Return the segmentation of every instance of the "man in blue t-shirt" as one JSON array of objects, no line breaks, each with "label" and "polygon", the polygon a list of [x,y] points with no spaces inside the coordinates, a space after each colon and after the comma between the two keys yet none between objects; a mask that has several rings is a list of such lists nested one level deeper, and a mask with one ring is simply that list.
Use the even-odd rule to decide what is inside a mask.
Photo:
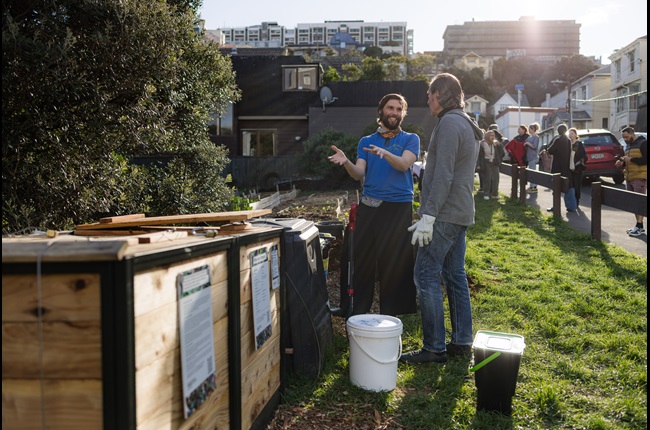
[{"label": "man in blue t-shirt", "polygon": [[352,163],[341,150],[333,146],[334,154],[328,157],[331,162],[344,166],[349,175],[356,180],[363,181],[363,192],[357,215],[353,241],[354,269],[354,295],[352,315],[369,313],[373,301],[375,280],[380,283],[380,314],[397,315],[416,312],[416,293],[413,278],[413,250],[407,229],[412,223],[412,205],[414,190],[412,167],[420,151],[420,141],[418,135],[404,132],[400,126],[407,113],[407,101],[399,94],[388,94],[381,99],[378,108],[378,128],[376,132],[360,139],[356,163]]}]

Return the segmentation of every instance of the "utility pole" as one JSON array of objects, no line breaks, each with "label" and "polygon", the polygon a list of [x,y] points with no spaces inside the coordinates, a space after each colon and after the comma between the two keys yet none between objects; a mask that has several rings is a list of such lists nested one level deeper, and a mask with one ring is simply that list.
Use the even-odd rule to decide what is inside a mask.
[{"label": "utility pole", "polygon": [[569,82],[567,85],[567,107],[569,115],[569,128],[572,128],[573,124],[573,113],[571,99],[571,88]]}]

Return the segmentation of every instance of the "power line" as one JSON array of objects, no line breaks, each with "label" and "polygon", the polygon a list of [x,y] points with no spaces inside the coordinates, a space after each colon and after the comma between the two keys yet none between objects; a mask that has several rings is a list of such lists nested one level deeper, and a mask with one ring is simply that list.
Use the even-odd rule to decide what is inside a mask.
[{"label": "power line", "polygon": [[611,98],[601,99],[571,99],[575,102],[606,102],[618,100],[640,95],[640,94],[647,93],[647,90],[643,90],[638,92],[621,96]]}]

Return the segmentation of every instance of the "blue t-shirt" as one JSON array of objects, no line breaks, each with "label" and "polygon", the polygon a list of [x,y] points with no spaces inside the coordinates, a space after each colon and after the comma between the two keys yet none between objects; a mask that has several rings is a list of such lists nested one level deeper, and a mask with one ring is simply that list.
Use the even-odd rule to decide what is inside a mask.
[{"label": "blue t-shirt", "polygon": [[358,158],[366,160],[366,169],[363,190],[365,196],[389,202],[409,202],[413,200],[414,189],[412,173],[412,167],[402,173],[394,168],[384,159],[375,154],[364,151],[363,148],[372,145],[385,149],[395,155],[402,156],[405,149],[417,156],[420,150],[420,140],[418,135],[402,131],[401,133],[388,141],[377,132],[371,135],[363,137],[358,144]]}]

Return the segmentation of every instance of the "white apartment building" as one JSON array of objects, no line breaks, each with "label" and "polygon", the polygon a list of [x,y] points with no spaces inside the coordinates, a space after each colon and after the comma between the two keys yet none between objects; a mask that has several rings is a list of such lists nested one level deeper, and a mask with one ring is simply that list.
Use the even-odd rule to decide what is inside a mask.
[{"label": "white apartment building", "polygon": [[610,108],[611,121],[610,130],[619,136],[621,128],[627,125],[636,126],[638,102],[641,96],[647,97],[647,49],[647,36],[642,36],[609,56],[611,63]]},{"label": "white apartment building", "polygon": [[213,34],[220,33],[224,44],[242,47],[265,48],[278,48],[295,42],[295,30],[288,30],[274,22],[263,22],[263,24],[245,27],[224,28],[213,30],[206,30],[206,34]]},{"label": "white apartment building", "polygon": [[322,23],[300,23],[294,28],[288,28],[279,25],[275,22],[264,22],[260,25],[232,28],[221,28],[216,30],[223,33],[225,43],[240,46],[265,47],[263,46],[276,47],[278,43],[282,46],[318,46],[329,45],[331,39],[338,33],[348,33],[357,45],[378,46],[386,53],[396,53],[402,55],[413,55],[413,30],[407,30],[407,22],[365,22],[361,20],[353,21],[326,21]]}]

